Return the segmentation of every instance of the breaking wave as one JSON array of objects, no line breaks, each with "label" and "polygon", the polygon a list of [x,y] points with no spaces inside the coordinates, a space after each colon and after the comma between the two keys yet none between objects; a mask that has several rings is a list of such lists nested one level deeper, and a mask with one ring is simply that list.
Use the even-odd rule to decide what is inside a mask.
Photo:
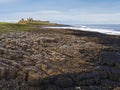
[{"label": "breaking wave", "polygon": [[90,28],[86,26],[65,26],[61,27],[63,26],[58,27],[60,26],[55,27],[57,26],[53,27],[49,26],[51,27],[45,27],[43,28],[48,28],[61,29],[70,29],[75,30],[86,31],[97,32],[110,35],[120,35],[120,31],[116,31],[112,29],[102,29]]}]

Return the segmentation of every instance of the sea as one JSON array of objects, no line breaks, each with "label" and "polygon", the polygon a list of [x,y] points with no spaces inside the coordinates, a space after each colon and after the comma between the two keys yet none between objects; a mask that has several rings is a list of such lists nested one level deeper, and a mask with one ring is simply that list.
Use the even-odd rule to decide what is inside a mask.
[{"label": "sea", "polygon": [[46,27],[49,28],[55,28],[58,29],[56,28],[60,29],[58,28],[63,29],[68,29],[79,30],[86,31],[97,32],[110,35],[116,35],[120,36],[120,24],[75,24],[71,25],[68,26],[66,25],[67,26],[53,27]]}]

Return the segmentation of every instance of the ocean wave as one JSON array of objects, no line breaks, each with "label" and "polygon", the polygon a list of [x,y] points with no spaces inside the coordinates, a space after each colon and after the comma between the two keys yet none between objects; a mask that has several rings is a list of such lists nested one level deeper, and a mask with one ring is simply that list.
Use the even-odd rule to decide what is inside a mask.
[{"label": "ocean wave", "polygon": [[86,26],[71,26],[69,27],[45,27],[43,28],[48,28],[61,29],[66,29],[79,30],[84,31],[97,32],[110,35],[120,35],[120,31],[115,31],[111,29],[100,29],[90,28]]}]

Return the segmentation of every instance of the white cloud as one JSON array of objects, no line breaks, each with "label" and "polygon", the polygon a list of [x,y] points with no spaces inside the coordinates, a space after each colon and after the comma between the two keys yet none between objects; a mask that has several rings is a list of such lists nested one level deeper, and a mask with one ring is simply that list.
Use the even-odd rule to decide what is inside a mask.
[{"label": "white cloud", "polygon": [[67,23],[71,24],[72,23],[77,23],[75,24],[80,23],[120,23],[120,19],[118,19],[120,15],[120,13],[113,13],[109,14],[111,13],[107,14],[108,13],[103,14],[93,13],[79,12],[79,10],[72,10],[64,11],[48,10],[44,10],[42,11],[26,12],[21,12],[13,13],[6,15],[0,15],[0,19],[1,18],[4,20],[18,20],[22,18],[24,18],[33,17],[34,19],[47,20],[53,21],[56,22]]}]

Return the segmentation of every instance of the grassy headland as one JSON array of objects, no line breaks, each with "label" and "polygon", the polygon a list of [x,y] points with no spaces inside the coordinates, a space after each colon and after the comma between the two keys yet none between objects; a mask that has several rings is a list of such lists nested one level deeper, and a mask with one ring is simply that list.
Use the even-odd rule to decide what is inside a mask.
[{"label": "grassy headland", "polygon": [[32,19],[34,18],[27,18],[27,20],[26,20],[22,18],[18,23],[21,24],[33,25],[37,25],[42,26],[40,25],[45,26],[58,26],[59,25],[60,26],[62,24],[52,23],[48,21],[35,20]]},{"label": "grassy headland", "polygon": [[14,24],[16,23],[10,23],[0,22],[0,33],[12,32],[19,31],[26,31],[30,30],[30,26],[28,25],[16,24],[18,23]]},{"label": "grassy headland", "polygon": [[30,18],[31,19],[25,20],[23,19],[21,20],[17,23],[10,23],[4,22],[0,22],[0,33],[10,32],[23,31],[28,31],[33,29],[37,27],[35,26],[61,26],[62,24],[51,23],[48,21],[46,21],[34,20]]}]

